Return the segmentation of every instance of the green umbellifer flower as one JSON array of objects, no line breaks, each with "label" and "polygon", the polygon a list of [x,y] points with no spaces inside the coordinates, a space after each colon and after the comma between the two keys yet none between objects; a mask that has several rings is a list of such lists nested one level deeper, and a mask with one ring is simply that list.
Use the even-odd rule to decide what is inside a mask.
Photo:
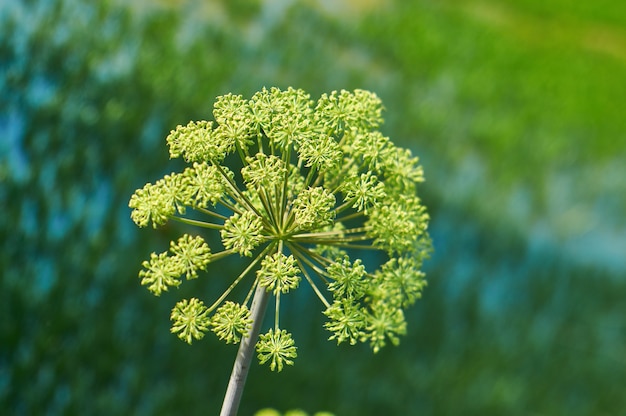
[{"label": "green umbellifer flower", "polygon": [[158,254],[152,253],[149,261],[147,260],[142,263],[144,270],[139,271],[139,277],[142,278],[141,285],[147,285],[149,290],[158,297],[163,291],[167,291],[170,286],[177,287],[181,282],[179,277],[185,270],[181,262],[176,259],[169,256],[167,252]]},{"label": "green umbellifer flower", "polygon": [[210,324],[213,330],[219,338],[227,343],[235,343],[239,342],[242,336],[246,336],[252,323],[250,316],[250,312],[246,306],[227,301],[218,309],[211,319]]},{"label": "green umbellifer flower", "polygon": [[300,272],[296,264],[296,260],[293,255],[287,256],[280,252],[277,252],[272,255],[266,256],[262,261],[261,268],[257,273],[259,284],[276,295],[279,293],[287,293],[291,289],[297,289],[300,279],[298,275]]},{"label": "green umbellifer flower", "polygon": [[197,270],[206,270],[206,266],[210,262],[211,256],[210,248],[200,236],[192,237],[185,233],[176,243],[171,242],[170,252],[173,253],[175,260],[183,269],[187,279],[196,278],[197,276]]},{"label": "green umbellifer flower", "polygon": [[297,356],[295,344],[290,334],[285,330],[279,330],[275,331],[271,329],[267,333],[260,336],[257,345],[257,349],[259,360],[261,364],[270,361],[270,370],[282,371],[284,364],[293,365],[293,361],[291,359]]},{"label": "green umbellifer flower", "polygon": [[240,255],[251,256],[252,250],[262,242],[264,238],[262,234],[263,228],[262,219],[253,212],[247,211],[242,214],[236,213],[225,221],[220,233],[225,247],[237,251]]},{"label": "green umbellifer flower", "polygon": [[348,297],[335,301],[331,306],[326,309],[325,315],[331,319],[325,324],[325,328],[334,334],[329,339],[336,339],[338,344],[348,340],[352,346],[365,335],[363,329],[366,324],[367,313],[363,310],[361,306],[352,299]]},{"label": "green umbellifer flower", "polygon": [[171,330],[172,333],[178,333],[178,337],[191,345],[193,338],[200,340],[209,327],[209,319],[207,316],[207,308],[202,302],[195,298],[188,300],[183,300],[178,302],[171,312],[171,320],[174,321]]},{"label": "green umbellifer flower", "polygon": [[[332,92],[314,100],[302,90],[262,89],[249,99],[230,94],[216,98],[212,121],[194,121],[174,129],[166,139],[171,157],[181,157],[191,165],[182,172],[170,174],[136,191],[129,201],[133,221],[140,227],[158,227],[173,219],[214,233],[224,247],[212,251],[202,237],[186,235],[171,244],[169,253],[152,254],[140,273],[141,283],[156,295],[182,284],[182,276],[192,279],[222,257],[237,255],[246,260],[241,272],[230,283],[227,290],[208,307],[196,299],[180,301],[172,312],[173,330],[187,343],[210,329],[227,344],[241,341],[253,327],[251,299],[255,291],[275,299],[274,325],[256,344],[259,360],[278,372],[297,355],[293,339],[279,324],[281,296],[287,296],[305,280],[324,305],[330,339],[351,344],[368,342],[376,352],[388,342],[396,344],[407,329],[403,311],[419,298],[426,283],[421,267],[431,248],[427,228],[429,217],[416,192],[424,171],[409,150],[399,148],[378,130],[382,122],[382,103],[375,94],[362,90]],[[384,259],[378,270],[368,270],[358,257],[375,251]],[[234,289],[245,285],[241,299],[234,301],[240,291]]]}]

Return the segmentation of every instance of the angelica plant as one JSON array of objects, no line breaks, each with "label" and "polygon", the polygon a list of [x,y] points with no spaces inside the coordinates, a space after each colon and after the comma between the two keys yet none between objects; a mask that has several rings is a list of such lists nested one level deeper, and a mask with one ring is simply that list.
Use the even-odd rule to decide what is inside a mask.
[{"label": "angelica plant", "polygon": [[[241,343],[221,413],[235,415],[254,349],[261,364],[267,363],[273,372],[293,364],[298,349],[291,333],[279,323],[281,299],[305,284],[310,286],[322,305],[330,340],[340,343],[368,342],[375,353],[389,342],[396,345],[407,330],[403,311],[419,298],[426,283],[421,267],[431,248],[427,231],[428,215],[417,194],[417,186],[424,180],[422,168],[410,151],[396,146],[378,130],[383,121],[381,100],[374,94],[363,90],[331,92],[314,101],[302,89],[263,89],[248,99],[232,94],[217,97],[213,111],[214,121],[193,121],[172,131],[166,139],[172,159],[181,157],[190,165],[181,172],[172,173],[137,190],[130,199],[131,217],[139,227],[158,227],[172,220],[195,226],[197,235],[186,234],[171,244],[168,251],[152,254],[139,273],[141,283],[156,296],[187,281],[196,279],[215,262],[227,256],[238,256],[248,261],[221,296],[208,300],[199,289],[196,297],[179,301],[171,311],[172,332],[189,344],[211,331],[225,343]],[[367,270],[360,253],[380,252],[381,264],[377,270]],[[262,319],[270,297],[274,305],[274,325],[261,334]],[[204,231],[218,234],[223,247],[211,249],[203,238]],[[239,298],[234,293],[236,286],[246,286]]]}]

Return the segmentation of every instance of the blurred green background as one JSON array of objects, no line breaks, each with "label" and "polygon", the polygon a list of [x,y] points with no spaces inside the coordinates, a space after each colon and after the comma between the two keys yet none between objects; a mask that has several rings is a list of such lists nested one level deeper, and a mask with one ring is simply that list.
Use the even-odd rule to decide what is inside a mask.
[{"label": "blurred green background", "polygon": [[[209,336],[189,347],[169,333],[169,311],[182,292],[154,297],[138,284],[139,263],[153,251],[162,251],[181,230],[174,225],[155,231],[135,228],[126,203],[134,190],[181,166],[168,158],[164,138],[175,125],[210,117],[214,96],[230,92],[248,96],[264,86],[303,88],[315,97],[332,90],[362,88],[377,92],[386,107],[384,133],[422,158],[427,180],[420,191],[432,217],[430,231],[436,251],[425,266],[430,283],[422,299],[407,313],[408,334],[399,345],[373,355],[367,346],[334,346],[322,326],[321,303],[306,289],[289,297],[281,322],[292,331],[299,347],[296,364],[277,375],[253,363],[240,413],[247,416],[264,407],[332,412],[338,415],[615,415],[626,410],[626,2],[605,0],[582,2],[533,0],[301,1],[291,0],[173,1],[6,0],[0,3],[0,409],[2,415],[196,415],[217,414],[237,349]],[[222,264],[207,279],[225,281],[233,265]]]}]

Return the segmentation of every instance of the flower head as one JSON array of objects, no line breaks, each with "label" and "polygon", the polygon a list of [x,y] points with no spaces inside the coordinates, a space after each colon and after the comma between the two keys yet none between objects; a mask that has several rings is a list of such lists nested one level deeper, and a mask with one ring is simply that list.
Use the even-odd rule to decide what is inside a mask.
[{"label": "flower head", "polygon": [[[148,183],[142,189],[138,189],[131,197],[129,203],[129,207],[133,209],[131,217],[138,226],[143,227],[152,222],[153,229],[167,222],[168,218],[175,214],[177,209],[176,205],[179,186],[179,175],[167,175],[162,179],[158,180],[155,184]],[[183,212],[182,207],[179,211]]]},{"label": "flower head", "polygon": [[302,190],[293,203],[293,209],[295,225],[298,230],[304,230],[308,231],[324,227],[331,224],[335,215],[334,209],[336,198],[332,193],[322,187],[315,187]]},{"label": "flower head", "polygon": [[197,270],[205,270],[207,265],[210,261],[211,257],[211,252],[209,247],[204,240],[200,236],[192,237],[186,233],[175,242],[171,242],[170,252],[174,255],[174,262],[179,264],[187,279],[197,278]]},{"label": "flower head", "polygon": [[259,284],[276,295],[279,293],[287,293],[292,289],[297,289],[300,279],[299,275],[300,271],[296,264],[296,261],[293,255],[287,256],[280,252],[277,252],[272,255],[266,257],[262,260],[261,267],[257,274],[259,280]]},{"label": "flower head", "polygon": [[179,278],[183,271],[183,265],[176,259],[169,256],[167,252],[157,254],[152,252],[150,259],[143,262],[142,265],[145,268],[139,272],[139,277],[142,278],[141,284],[146,285],[151,292],[158,297],[163,291],[167,291],[169,287],[175,287],[179,286],[181,282]]},{"label": "flower head", "polygon": [[271,371],[277,370],[278,372],[282,371],[284,365],[293,365],[293,359],[297,356],[295,344],[290,334],[285,330],[276,330],[270,329],[267,333],[261,335],[257,344],[257,350],[260,363],[263,364],[269,361]]},{"label": "flower head", "polygon": [[178,125],[175,130],[172,130],[166,140],[169,147],[171,158],[182,156],[187,162],[198,162],[208,160],[213,160],[220,161],[230,149],[229,143],[219,140],[215,140],[213,132],[213,122],[209,121],[191,121],[186,126]]},{"label": "flower head", "polygon": [[339,299],[343,298],[350,299],[358,299],[365,295],[369,283],[366,279],[366,270],[359,258],[352,264],[347,256],[340,261],[332,262],[327,269],[327,274],[334,280],[328,285],[328,289],[333,293],[333,297]]},{"label": "flower head", "polygon": [[[334,91],[314,101],[304,90],[270,88],[261,90],[248,99],[231,93],[217,98],[212,113],[214,121],[194,121],[173,130],[166,139],[171,157],[181,157],[191,165],[179,173],[173,173],[136,191],[130,199],[131,217],[138,226],[162,226],[172,219],[219,235],[224,250],[212,251],[201,237],[186,234],[171,243],[169,252],[151,255],[140,272],[141,283],[156,295],[183,283],[182,276],[202,284],[198,276],[217,260],[229,256],[241,256],[246,264],[221,296],[208,307],[195,298],[179,302],[172,312],[172,331],[188,343],[210,329],[225,343],[238,342],[249,333],[254,318],[249,309],[251,294],[256,291],[275,298],[274,328],[261,335],[256,346],[260,363],[270,362],[270,369],[280,371],[296,357],[296,347],[290,334],[279,327],[280,299],[298,289],[304,280],[324,305],[330,339],[351,344],[367,341],[376,352],[388,342],[396,344],[407,329],[403,311],[419,298],[426,283],[420,268],[431,249],[427,231],[428,215],[416,193],[424,172],[410,150],[399,148],[377,129],[382,125],[382,104],[378,96],[365,90]],[[363,261],[353,256],[374,251],[385,258],[378,270],[368,270]],[[232,302],[236,286],[248,285],[246,298]]]},{"label": "flower head", "polygon": [[220,233],[225,247],[228,249],[233,249],[241,255],[252,256],[252,250],[263,241],[262,230],[263,232],[263,226],[261,218],[256,216],[254,212],[248,211],[241,214],[236,213],[225,221]]},{"label": "flower head", "polygon": [[354,208],[358,211],[364,211],[367,215],[367,210],[372,207],[377,206],[379,202],[384,200],[386,198],[386,194],[384,190],[384,184],[378,180],[378,179],[371,171],[357,176],[353,176],[347,179],[343,187],[344,197],[345,201],[353,201],[352,208]]},{"label": "flower head", "polygon": [[196,162],[191,168],[186,168],[181,177],[181,182],[178,189],[177,198],[180,202],[187,206],[202,208],[207,208],[209,204],[216,205],[224,195],[227,183],[216,167],[205,162],[200,163]]},{"label": "flower head", "polygon": [[250,312],[247,306],[238,304],[231,301],[227,301],[218,309],[210,320],[210,324],[214,333],[221,339],[228,343],[235,343],[239,342],[242,336],[246,336],[252,323],[250,316]]},{"label": "flower head", "polygon": [[351,345],[355,344],[365,336],[364,328],[367,322],[367,314],[359,303],[349,298],[342,298],[344,299],[335,300],[334,303],[327,308],[324,313],[330,320],[324,324],[326,329],[333,333],[329,340],[336,339],[338,344],[348,340]]},{"label": "flower head", "polygon": [[171,329],[171,333],[178,333],[178,337],[191,345],[193,339],[201,339],[208,328],[209,322],[207,315],[207,307],[199,299],[193,298],[192,299],[179,301],[172,310],[170,318],[173,322]]}]

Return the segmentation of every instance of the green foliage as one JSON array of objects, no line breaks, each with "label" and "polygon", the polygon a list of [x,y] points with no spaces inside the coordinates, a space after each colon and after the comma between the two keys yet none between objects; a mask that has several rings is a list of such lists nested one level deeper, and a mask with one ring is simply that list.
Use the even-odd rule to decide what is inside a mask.
[{"label": "green foliage", "polygon": [[[544,213],[560,234],[571,236],[576,226],[555,212],[557,192],[551,185],[564,175],[579,183],[592,176],[597,184],[610,174],[603,167],[615,164],[624,157],[626,122],[619,109],[605,104],[618,101],[626,93],[625,38],[622,28],[626,10],[623,5],[608,7],[601,4],[525,1],[462,1],[458,3],[396,2],[389,12],[373,15],[360,22],[360,33],[371,42],[373,53],[386,57],[385,62],[401,80],[392,93],[408,112],[397,123],[397,137],[414,137],[417,130],[423,151],[442,156],[434,164],[423,164],[447,192],[444,200],[462,206],[491,222],[494,217],[523,234]],[[602,189],[572,185],[576,201],[590,201],[583,210],[592,217],[592,201],[611,191],[609,185]],[[525,195],[523,209],[515,202],[519,195]],[[492,214],[493,206],[504,206],[497,216]],[[480,191],[466,192],[469,184]],[[589,167],[585,174],[579,172],[582,165]],[[564,206],[559,206],[558,213],[568,209]]]},{"label": "green foliage", "polygon": [[[382,104],[375,94],[361,90],[334,92],[322,95],[315,103],[303,90],[270,88],[255,93],[250,100],[230,94],[216,98],[213,112],[215,122],[192,122],[173,131],[166,140],[172,157],[182,157],[195,166],[165,177],[136,191],[130,198],[131,217],[139,227],[161,226],[171,219],[197,227],[219,230],[224,250],[213,253],[201,238],[185,235],[171,245],[172,256],[153,254],[140,273],[143,282],[155,295],[181,284],[180,274],[195,278],[197,269],[205,269],[208,263],[234,254],[254,258],[210,308],[180,302],[172,315],[173,331],[188,343],[202,330],[208,330],[209,319],[205,316],[218,307],[260,261],[260,266],[243,303],[228,302],[209,320],[219,338],[229,343],[236,342],[249,326],[248,300],[258,284],[276,297],[275,328],[260,337],[257,346],[260,363],[270,362],[270,369],[281,371],[284,364],[292,365],[297,352],[292,335],[279,327],[280,297],[297,289],[303,276],[326,307],[326,316],[331,320],[325,326],[338,342],[369,342],[376,353],[389,339],[395,346],[407,331],[403,310],[417,299],[425,285],[424,274],[419,270],[430,249],[430,240],[426,230],[429,218],[416,195],[417,184],[424,179],[416,157],[401,170],[395,169],[398,155],[408,155],[374,129],[380,125]],[[389,259],[380,271],[368,273],[360,260],[349,261],[348,251],[378,249],[388,252]],[[334,247],[343,253],[341,259],[320,255],[319,248]],[[232,159],[242,165],[239,176],[223,165]],[[332,306],[321,291],[319,286],[326,286],[332,295]]]}]

